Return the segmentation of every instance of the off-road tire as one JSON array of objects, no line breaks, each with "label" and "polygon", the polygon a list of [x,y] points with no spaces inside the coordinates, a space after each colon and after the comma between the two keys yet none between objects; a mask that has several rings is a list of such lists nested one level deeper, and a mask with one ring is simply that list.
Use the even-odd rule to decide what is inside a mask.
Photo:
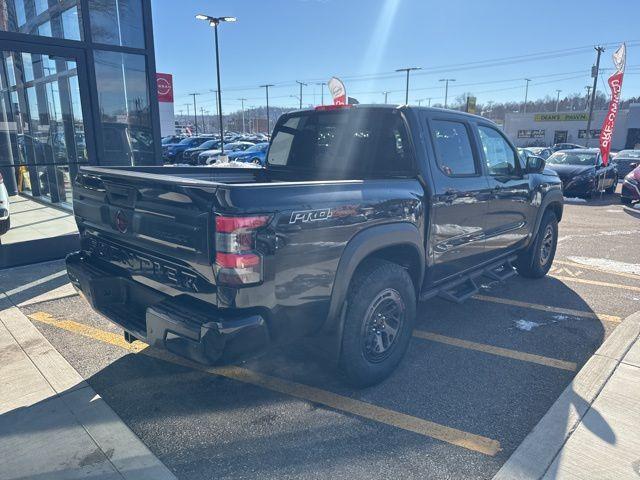
[{"label": "off-road tire", "polygon": [[[530,247],[525,251],[519,255],[515,265],[518,272],[521,276],[528,278],[540,278],[545,276],[548,272],[553,262],[557,246],[558,232],[558,223],[554,212],[548,209],[544,214],[538,231]],[[551,237],[547,237],[550,233]]]},{"label": "off-road tire", "polygon": [[[414,285],[407,271],[398,264],[382,260],[374,259],[359,267],[349,287],[344,324],[340,362],[340,366],[350,383],[357,387],[365,387],[379,383],[392,373],[404,356],[411,338],[416,314],[416,295]],[[380,354],[374,350],[383,346],[385,337],[390,346]],[[393,319],[395,310],[400,311],[400,319],[397,323]],[[397,326],[397,330],[393,336],[384,332],[391,332]]]}]

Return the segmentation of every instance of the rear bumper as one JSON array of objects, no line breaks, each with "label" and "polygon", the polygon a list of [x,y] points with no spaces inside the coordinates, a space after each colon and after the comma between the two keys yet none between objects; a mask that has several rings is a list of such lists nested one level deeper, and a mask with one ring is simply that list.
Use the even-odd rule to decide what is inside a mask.
[{"label": "rear bumper", "polygon": [[144,286],[108,267],[93,260],[82,252],[68,255],[66,262],[68,275],[75,288],[81,293],[94,309],[136,338],[154,347],[168,350],[179,355],[203,364],[226,363],[252,356],[266,349],[271,343],[268,327],[263,317],[259,315],[220,315],[214,308],[204,309],[188,299],[173,298]]}]

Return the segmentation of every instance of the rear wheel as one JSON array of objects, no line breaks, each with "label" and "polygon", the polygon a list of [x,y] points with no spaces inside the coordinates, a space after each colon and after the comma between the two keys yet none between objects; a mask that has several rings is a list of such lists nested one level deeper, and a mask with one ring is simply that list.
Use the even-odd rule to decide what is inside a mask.
[{"label": "rear wheel", "polygon": [[517,258],[516,265],[516,269],[521,276],[529,278],[541,278],[547,274],[553,262],[557,246],[558,230],[558,224],[557,219],[553,211],[547,210],[544,214],[537,234],[530,247]]},{"label": "rear wheel", "polygon": [[416,296],[414,286],[406,270],[397,264],[381,260],[370,260],[360,268],[352,281],[349,291],[343,334],[340,365],[352,385],[364,387],[376,384],[388,377],[401,361],[408,347],[414,324],[416,308]]}]

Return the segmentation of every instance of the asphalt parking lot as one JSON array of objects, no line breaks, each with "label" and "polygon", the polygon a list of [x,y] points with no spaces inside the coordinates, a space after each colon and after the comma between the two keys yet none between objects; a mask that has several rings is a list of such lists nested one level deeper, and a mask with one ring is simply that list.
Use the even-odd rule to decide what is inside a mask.
[{"label": "asphalt parking lot", "polygon": [[352,390],[306,343],[277,351],[235,367],[208,368],[194,365],[139,343],[126,344],[119,330],[94,312],[76,295],[32,304],[33,297],[55,290],[68,296],[61,262],[0,272],[0,291],[11,292],[15,303],[28,300],[22,311],[157,456],[180,478],[491,478],[549,408],[584,363],[622,319],[640,309],[640,253],[636,247],[640,229],[640,210],[621,206],[617,196],[583,202],[573,201],[566,204],[555,264],[549,277],[535,282],[516,277],[503,284],[487,279],[479,296],[459,306],[437,299],[419,304],[417,328],[409,352],[399,370],[383,384],[364,390]]}]

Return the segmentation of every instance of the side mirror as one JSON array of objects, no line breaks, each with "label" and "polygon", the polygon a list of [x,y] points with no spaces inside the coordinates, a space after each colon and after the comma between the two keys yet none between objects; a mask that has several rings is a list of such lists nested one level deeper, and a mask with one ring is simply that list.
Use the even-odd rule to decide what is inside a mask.
[{"label": "side mirror", "polygon": [[629,164],[629,167],[633,169],[634,169],[638,167],[639,163],[635,162],[633,162]]},{"label": "side mirror", "polygon": [[528,156],[526,163],[526,173],[542,173],[546,165],[545,161],[542,157],[536,156]]}]

